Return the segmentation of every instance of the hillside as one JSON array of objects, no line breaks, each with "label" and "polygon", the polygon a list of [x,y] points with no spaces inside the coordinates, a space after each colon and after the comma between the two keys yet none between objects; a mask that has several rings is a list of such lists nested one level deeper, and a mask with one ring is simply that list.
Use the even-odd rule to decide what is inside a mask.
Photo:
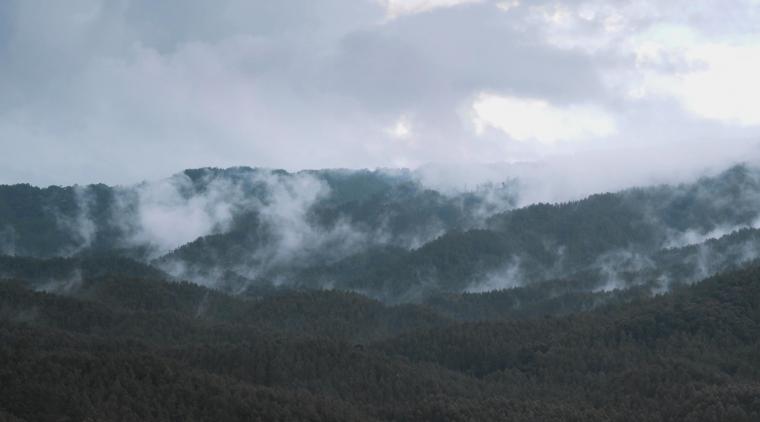
[{"label": "hillside", "polygon": [[[245,168],[188,170],[169,179],[127,187],[90,186],[37,188],[28,185],[0,186],[0,243],[6,255],[46,258],[55,257],[120,256],[151,265],[172,276],[228,291],[261,294],[282,288],[317,289],[328,287],[352,290],[391,302],[419,301],[434,294],[489,291],[556,279],[583,278],[592,292],[643,284],[665,291],[671,282],[693,281],[758,258],[754,235],[734,236],[737,231],[757,228],[760,220],[760,170],[740,165],[713,177],[705,177],[688,184],[645,187],[595,195],[572,202],[556,204],[541,203],[515,208],[520,200],[519,182],[483,186],[468,192],[441,192],[427,188],[412,172],[328,170],[293,172]],[[733,252],[704,260],[693,252],[671,252],[699,244],[701,257],[714,246],[710,240],[724,237],[721,248],[733,248]]]},{"label": "hillside", "polygon": [[760,374],[757,350],[760,330],[760,266],[717,276],[654,298],[641,297],[560,318],[486,320],[471,315],[465,323],[435,305],[389,307],[354,294],[337,292],[289,293],[265,299],[233,297],[190,284],[122,278],[91,279],[65,291],[46,293],[29,290],[23,281],[4,281],[1,285],[0,410],[21,420],[58,420],[62,417],[130,420],[214,420],[286,419],[291,420],[448,420],[509,418],[513,420],[689,420],[710,415],[718,420],[754,421],[759,415]]},{"label": "hillside", "polygon": [[294,173],[246,168],[189,170],[166,180],[125,187],[92,186],[36,188],[28,185],[0,186],[0,222],[3,252],[0,256],[0,418],[17,421],[104,420],[376,420],[510,420],[523,421],[754,420],[760,418],[760,344],[760,170],[742,166],[686,184],[653,186],[592,195],[572,202],[520,205],[519,181],[483,186],[468,192],[435,191],[407,172],[327,170]]}]

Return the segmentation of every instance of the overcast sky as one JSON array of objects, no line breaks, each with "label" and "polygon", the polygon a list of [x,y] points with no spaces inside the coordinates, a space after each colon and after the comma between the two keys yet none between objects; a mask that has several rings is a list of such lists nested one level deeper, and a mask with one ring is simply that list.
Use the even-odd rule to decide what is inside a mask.
[{"label": "overcast sky", "polygon": [[453,0],[162,0],[0,1],[0,183],[64,184],[97,182],[128,183],[163,177],[187,167],[248,165],[291,169],[338,167],[415,167],[429,162],[463,164],[532,161],[566,162],[618,172],[644,169],[662,172],[680,162],[692,168],[721,166],[739,160],[756,160],[760,153],[760,0],[581,1]]}]

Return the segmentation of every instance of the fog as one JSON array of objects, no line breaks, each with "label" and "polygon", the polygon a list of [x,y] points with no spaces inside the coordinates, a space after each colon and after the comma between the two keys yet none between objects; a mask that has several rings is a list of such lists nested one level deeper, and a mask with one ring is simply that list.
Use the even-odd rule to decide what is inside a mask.
[{"label": "fog", "polygon": [[210,180],[205,190],[201,192],[196,192],[189,177],[183,173],[165,179],[143,183],[131,188],[117,188],[115,206],[113,213],[113,222],[126,232],[125,244],[130,246],[147,244],[155,249],[157,253],[164,253],[202,236],[225,231],[231,222],[234,212],[244,207],[246,199],[240,187],[229,181],[222,179]]},{"label": "fog", "polygon": [[520,194],[517,206],[524,206],[534,203],[555,203],[581,199],[594,193],[615,192],[634,187],[667,184],[675,185],[694,181],[700,177],[716,175],[734,165],[742,163],[756,166],[760,165],[760,142],[731,142],[696,141],[672,146],[646,147],[615,149],[600,151],[581,151],[573,153],[551,155],[538,160],[507,163],[473,164],[441,163],[422,166],[414,171],[423,185],[445,192],[468,190],[486,183],[499,183],[511,180],[517,182]]},{"label": "fog", "polygon": [[5,225],[0,231],[0,255],[6,255],[13,256],[16,254],[15,239],[16,238],[15,229],[11,226]]}]

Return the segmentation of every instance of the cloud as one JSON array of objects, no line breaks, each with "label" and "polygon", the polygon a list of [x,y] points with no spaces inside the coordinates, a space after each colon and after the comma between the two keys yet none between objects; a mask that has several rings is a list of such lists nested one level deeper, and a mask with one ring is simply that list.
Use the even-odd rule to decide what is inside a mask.
[{"label": "cloud", "polygon": [[0,255],[15,256],[16,250],[16,236],[15,229],[11,226],[7,225],[0,228]]},{"label": "cloud", "polygon": [[396,138],[401,139],[409,139],[412,135],[412,124],[410,120],[407,116],[401,116],[388,130],[389,134]]},{"label": "cloud", "polygon": [[483,0],[377,0],[385,7],[387,16],[390,19],[397,18],[403,15],[420,13],[443,7],[451,7],[463,4],[479,2]]},{"label": "cloud", "polygon": [[760,125],[760,89],[754,81],[760,72],[760,45],[737,45],[713,43],[705,43],[689,47],[682,55],[684,60],[694,63],[692,68],[676,73],[652,75],[643,89],[651,89],[655,94],[672,95],[688,110],[701,117],[744,126]]},{"label": "cloud", "polygon": [[64,250],[58,252],[59,255],[68,256],[72,255],[91,246],[96,237],[97,227],[95,223],[92,219],[92,213],[91,209],[96,200],[88,188],[80,186],[74,186],[73,189],[76,209],[73,215],[67,215],[61,212],[57,209],[51,209],[59,227],[72,234],[72,240],[74,244]]},{"label": "cloud", "polygon": [[[345,0],[265,2],[240,0],[167,2],[157,5],[145,0],[78,0],[52,5],[36,0],[11,0],[0,5],[0,168],[0,183],[68,184],[97,182],[131,184],[146,179],[158,179],[187,167],[247,165],[286,168],[418,166],[430,162],[484,163],[491,162],[539,161],[556,152],[576,156],[610,150],[660,146],[669,153],[688,141],[713,142],[716,150],[728,144],[745,148],[760,136],[751,75],[756,73],[758,3],[744,0],[655,2],[647,0],[625,2],[537,0],[533,2],[444,0]],[[482,112],[477,123],[495,130],[473,131],[474,106]],[[520,120],[506,118],[520,108]]]},{"label": "cloud", "polygon": [[240,184],[224,179],[206,179],[203,191],[197,192],[192,181],[184,172],[168,178],[156,181],[143,183],[134,187],[118,188],[115,194],[116,202],[112,217],[115,225],[123,230],[126,236],[124,240],[125,246],[150,246],[155,256],[165,253],[199,237],[227,230],[235,214],[248,206]]},{"label": "cloud", "polygon": [[464,291],[471,293],[480,293],[497,290],[509,289],[521,286],[527,281],[525,276],[522,272],[520,259],[517,257],[513,257],[505,263],[501,265],[496,269],[487,273],[473,281]]},{"label": "cloud", "polygon": [[581,140],[591,138],[606,137],[614,134],[616,130],[613,118],[606,112],[596,107],[584,105],[572,105],[564,107],[556,107],[543,100],[520,98],[483,93],[479,95],[473,103],[474,121],[477,133],[481,133],[488,127],[499,129],[517,141],[536,141],[550,144],[561,141],[570,140]]}]

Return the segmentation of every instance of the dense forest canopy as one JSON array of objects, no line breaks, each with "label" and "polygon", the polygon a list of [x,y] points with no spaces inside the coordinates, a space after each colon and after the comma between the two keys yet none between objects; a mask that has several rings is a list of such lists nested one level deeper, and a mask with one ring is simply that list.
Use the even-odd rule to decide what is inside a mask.
[{"label": "dense forest canopy", "polygon": [[378,420],[495,420],[566,421],[711,420],[754,421],[760,416],[760,170],[740,165],[717,175],[678,185],[647,186],[560,203],[523,204],[519,179],[460,191],[430,189],[411,172],[330,170],[298,172],[245,168],[189,170],[164,180],[127,187],[99,185],[39,188],[25,184],[0,187],[0,420],[23,421],[98,420]]}]

